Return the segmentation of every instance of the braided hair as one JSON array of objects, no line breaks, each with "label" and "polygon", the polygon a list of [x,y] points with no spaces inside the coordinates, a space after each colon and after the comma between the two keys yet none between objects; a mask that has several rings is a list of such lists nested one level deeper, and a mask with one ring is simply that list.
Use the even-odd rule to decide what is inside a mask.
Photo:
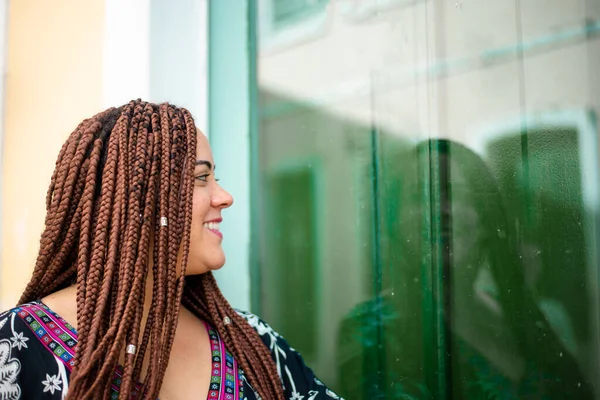
[{"label": "braided hair", "polygon": [[[126,354],[119,399],[130,399],[136,382],[142,383],[142,398],[156,400],[161,387],[175,335],[180,305],[184,305],[198,317],[214,326],[242,368],[250,384],[264,400],[283,400],[282,384],[269,350],[252,327],[234,311],[220,291],[211,272],[186,277],[185,273],[190,245],[197,131],[190,112],[166,103],[158,105],[137,100],[118,108],[109,109],[81,122],[60,150],[47,194],[45,228],[41,236],[39,252],[31,279],[20,299],[20,303],[31,302],[76,283],[78,342],[67,399],[103,399],[108,397],[115,368],[127,344],[134,344],[138,349],[135,355]],[[152,277],[152,303],[144,327],[142,317],[147,279],[150,273]],[[147,354],[148,366],[145,376],[141,382],[142,364]],[[167,216],[169,223],[166,227],[160,223],[160,216]],[[222,321],[227,315],[232,322],[226,325]],[[181,273],[177,268],[180,261]]]}]

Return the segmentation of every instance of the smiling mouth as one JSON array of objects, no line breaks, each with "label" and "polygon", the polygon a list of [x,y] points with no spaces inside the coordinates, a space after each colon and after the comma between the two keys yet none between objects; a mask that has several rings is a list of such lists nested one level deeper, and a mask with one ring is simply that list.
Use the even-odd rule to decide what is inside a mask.
[{"label": "smiling mouth", "polygon": [[203,224],[203,227],[207,228],[210,231],[221,238],[223,237],[222,233],[220,231],[220,222],[208,222]]}]

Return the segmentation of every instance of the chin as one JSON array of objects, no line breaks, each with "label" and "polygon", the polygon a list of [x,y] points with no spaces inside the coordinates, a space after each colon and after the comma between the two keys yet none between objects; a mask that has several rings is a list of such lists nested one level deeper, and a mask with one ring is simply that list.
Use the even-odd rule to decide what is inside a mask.
[{"label": "chin", "polygon": [[211,271],[215,271],[221,269],[225,263],[225,258],[218,260],[210,260],[210,262],[205,262],[194,265],[188,265],[186,269],[186,275],[190,276],[191,275],[199,275]]},{"label": "chin", "polygon": [[220,269],[224,266],[224,262],[219,264],[218,264],[208,269],[211,271],[215,271]]},{"label": "chin", "polygon": [[222,268],[225,264],[226,260],[225,256],[222,252],[221,255],[212,260],[211,259],[209,270],[218,270]]}]

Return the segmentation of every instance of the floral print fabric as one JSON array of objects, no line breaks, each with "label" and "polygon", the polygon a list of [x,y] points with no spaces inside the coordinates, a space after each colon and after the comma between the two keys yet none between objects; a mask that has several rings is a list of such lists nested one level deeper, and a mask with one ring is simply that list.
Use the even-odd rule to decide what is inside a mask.
[{"label": "floral print fabric", "polygon": [[[32,302],[0,314],[0,400],[57,399],[64,399],[68,393],[69,379],[77,346],[77,332],[70,324],[40,302]],[[286,399],[295,400],[322,400],[341,399],[314,376],[313,372],[305,365],[300,354],[290,347],[284,338],[256,316],[250,313],[238,311],[258,333],[271,352],[281,379]],[[221,400],[259,400],[258,396],[246,379],[243,372],[214,329],[206,324],[210,339],[213,364],[213,370],[208,394],[198,394],[198,399]],[[117,398],[120,381],[120,368],[116,367],[112,397]]]}]

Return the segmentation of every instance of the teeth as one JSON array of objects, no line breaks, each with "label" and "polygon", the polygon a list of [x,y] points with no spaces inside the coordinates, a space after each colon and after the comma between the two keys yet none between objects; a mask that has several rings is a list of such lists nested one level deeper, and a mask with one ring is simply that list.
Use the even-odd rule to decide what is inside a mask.
[{"label": "teeth", "polygon": [[210,223],[204,223],[203,226],[209,229],[219,231],[220,227],[220,223],[212,222],[208,222]]}]

